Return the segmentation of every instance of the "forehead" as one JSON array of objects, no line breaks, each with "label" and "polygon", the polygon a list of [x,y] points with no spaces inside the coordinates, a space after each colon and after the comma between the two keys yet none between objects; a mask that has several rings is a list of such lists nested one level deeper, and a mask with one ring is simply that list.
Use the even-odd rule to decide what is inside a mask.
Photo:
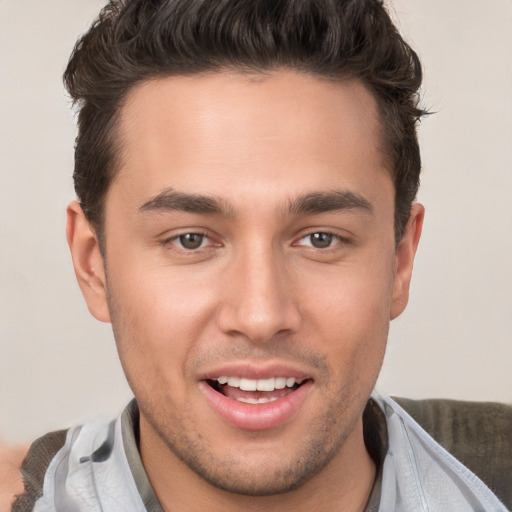
[{"label": "forehead", "polygon": [[232,72],[162,78],[146,82],[131,91],[121,112],[119,124],[122,164],[115,183],[128,185],[138,194],[150,197],[169,187],[195,193],[228,196],[236,190],[234,200],[243,198],[245,193],[268,187],[277,190],[304,193],[310,190],[344,189],[364,186],[367,191],[380,187],[382,179],[389,181],[385,168],[380,135],[380,125],[374,98],[361,83],[354,81],[333,82],[290,71],[280,71],[267,74],[249,75]]}]

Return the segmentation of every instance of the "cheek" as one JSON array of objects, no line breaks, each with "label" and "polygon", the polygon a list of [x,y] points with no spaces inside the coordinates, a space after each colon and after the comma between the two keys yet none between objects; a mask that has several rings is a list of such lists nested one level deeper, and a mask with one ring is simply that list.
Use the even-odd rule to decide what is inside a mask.
[{"label": "cheek", "polygon": [[190,356],[215,307],[213,300],[214,295],[208,292],[206,287],[199,287],[174,269],[129,265],[126,261],[108,274],[108,292],[112,323],[120,358],[130,383],[152,381],[166,381],[175,385],[182,380],[186,362]]},{"label": "cheek", "polygon": [[391,265],[386,265],[380,264],[340,269],[323,280],[318,277],[315,289],[309,287],[309,317],[306,323],[311,329],[310,338],[316,333],[321,335],[324,341],[325,350],[331,354],[331,360],[336,361],[341,371],[355,378],[362,374],[370,376],[377,374],[381,366],[387,340],[393,283]]}]

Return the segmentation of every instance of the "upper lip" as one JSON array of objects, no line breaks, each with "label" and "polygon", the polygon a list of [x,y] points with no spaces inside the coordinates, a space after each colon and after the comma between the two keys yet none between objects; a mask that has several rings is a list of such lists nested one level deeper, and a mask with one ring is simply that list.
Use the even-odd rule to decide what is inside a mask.
[{"label": "upper lip", "polygon": [[224,363],[213,368],[208,369],[199,375],[199,380],[214,380],[222,376],[233,376],[255,380],[264,379],[268,379],[274,377],[292,377],[296,379],[304,380],[312,378],[311,372],[308,372],[292,364],[286,363],[258,363],[246,361],[236,361],[238,362]]}]

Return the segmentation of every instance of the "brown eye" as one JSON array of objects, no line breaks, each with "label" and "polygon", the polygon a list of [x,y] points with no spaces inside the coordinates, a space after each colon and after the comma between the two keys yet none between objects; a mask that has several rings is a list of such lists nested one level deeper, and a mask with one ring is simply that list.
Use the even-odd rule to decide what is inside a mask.
[{"label": "brown eye", "polygon": [[307,236],[310,238],[310,242],[313,247],[320,249],[327,248],[331,246],[334,236],[328,233],[318,232]]},{"label": "brown eye", "polygon": [[177,237],[177,241],[178,241],[182,248],[189,250],[194,250],[200,248],[203,244],[206,237],[204,235],[196,233],[186,233],[188,234],[181,235]]}]

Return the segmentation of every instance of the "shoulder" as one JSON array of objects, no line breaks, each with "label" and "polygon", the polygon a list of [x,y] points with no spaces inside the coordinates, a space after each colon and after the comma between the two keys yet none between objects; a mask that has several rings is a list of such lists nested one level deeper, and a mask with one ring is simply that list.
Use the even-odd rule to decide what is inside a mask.
[{"label": "shoulder", "polygon": [[508,508],[512,508],[512,405],[489,402],[474,402],[438,399],[422,400],[413,400],[401,398],[393,399],[411,416],[442,446],[480,478]]},{"label": "shoulder", "polygon": [[131,478],[131,469],[126,459],[123,440],[121,415],[112,420],[98,419],[65,430],[47,434],[33,443],[22,466],[22,474],[25,481],[25,493],[17,499],[12,509],[15,512],[27,512],[34,509],[37,503],[38,510],[61,510],[64,503],[73,503],[73,510],[103,510],[105,504],[115,500],[116,510],[142,510],[139,494]]},{"label": "shoulder", "polygon": [[50,463],[56,454],[65,445],[67,430],[61,430],[55,432],[49,433],[33,442],[22,465],[21,471],[25,482],[25,493],[18,497],[12,508],[12,512],[25,512],[32,509],[35,503],[43,493],[43,486],[45,474]]}]

